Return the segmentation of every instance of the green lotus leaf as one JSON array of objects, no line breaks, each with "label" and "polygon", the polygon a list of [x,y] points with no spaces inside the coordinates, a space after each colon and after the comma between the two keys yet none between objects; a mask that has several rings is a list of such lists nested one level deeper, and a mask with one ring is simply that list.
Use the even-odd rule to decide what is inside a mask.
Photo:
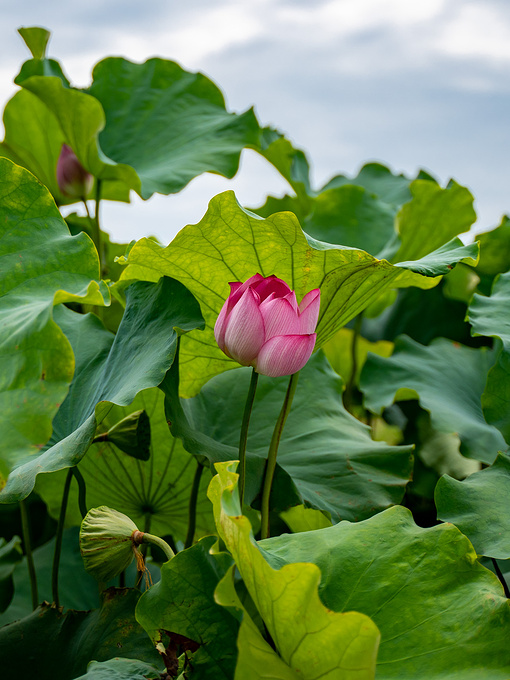
[{"label": "green lotus leaf", "polygon": [[[285,196],[282,200],[269,197],[268,201],[274,201],[279,206],[277,210],[287,209],[281,206],[281,201],[289,200],[292,212],[300,215],[308,212],[311,203],[310,198],[314,193],[311,187],[310,178],[310,165],[305,153],[301,150],[294,147],[292,143],[278,130],[268,127],[261,129],[257,151],[272,164],[287,181],[296,194],[296,198]],[[260,213],[266,216],[270,214],[263,209]]]},{"label": "green lotus leaf", "polygon": [[[335,522],[348,518],[357,521],[400,501],[412,472],[412,446],[394,447],[372,439],[370,429],[348,413],[341,404],[342,383],[321,352],[317,352],[301,372],[292,408],[283,431],[278,454],[277,471],[271,501],[272,506],[280,510],[303,503],[328,513]],[[167,378],[161,386],[167,396],[167,415],[174,437],[180,437],[190,454],[206,456],[211,464],[238,458],[239,434],[251,372],[248,367],[220,375],[208,382],[197,397],[178,401],[175,383]],[[286,393],[289,377],[275,378],[260,376],[251,417],[247,446],[246,502],[250,503],[259,492],[272,433]]]},{"label": "green lotus leaf", "polygon": [[193,677],[197,680],[232,680],[237,656],[236,641],[239,624],[235,618],[214,600],[214,591],[219,581],[232,564],[232,558],[226,553],[210,555],[210,549],[217,539],[211,536],[203,539],[192,547],[179,553],[161,568],[161,580],[144,594],[137,605],[136,617],[156,645],[165,647],[168,634],[176,636],[175,641],[179,643],[179,637],[193,641],[195,650],[192,657]]},{"label": "green lotus leaf", "polygon": [[500,338],[502,346],[495,364],[488,374],[487,381],[482,399],[483,411],[487,421],[499,429],[507,441],[510,441],[510,321],[508,313],[510,301],[510,273],[503,273],[495,280],[490,297],[475,294],[469,307],[468,314],[475,334],[491,337]]},{"label": "green lotus leaf", "polygon": [[499,559],[510,559],[510,537],[508,529],[510,525],[510,512],[507,501],[510,493],[510,460],[507,455],[499,454],[493,465],[471,475],[462,482],[445,475],[440,479],[435,489],[435,500],[439,519],[453,523],[469,538],[478,554]]},{"label": "green lotus leaf", "polygon": [[[389,287],[414,286],[429,288],[437,284],[436,274],[444,272],[456,262],[464,258],[476,256],[477,245],[463,246],[457,239],[439,253],[433,253],[418,262],[392,265],[384,260],[380,261],[363,251],[322,243],[307,237],[291,213],[278,213],[267,219],[260,219],[240,207],[231,191],[213,198],[206,214],[199,224],[184,227],[168,247],[163,248],[150,239],[139,240],[129,252],[128,265],[121,280],[139,279],[156,280],[164,273],[183,282],[200,302],[206,323],[206,332],[198,336],[194,332],[182,341],[182,396],[193,396],[210,377],[237,365],[219,350],[214,338],[213,327],[222,306],[229,293],[228,282],[244,281],[258,271],[265,276],[273,274],[284,280],[294,289],[299,301],[309,290],[321,287],[321,309],[317,331],[317,347],[321,346],[339,329]],[[421,277],[415,270],[426,273]]]},{"label": "green lotus leaf", "polygon": [[[93,444],[79,464],[79,469],[86,483],[88,508],[106,505],[129,516],[140,528],[160,536],[171,534],[175,541],[185,540],[189,523],[188,510],[190,491],[197,466],[196,460],[184,448],[181,441],[170,434],[164,408],[164,394],[156,387],[139,393],[129,407],[113,406],[100,425],[105,429],[129,413],[144,408],[151,422],[151,438],[148,461],[142,461],[130,457],[109,442]],[[51,515],[58,519],[66,474],[65,470],[48,475],[39,475],[35,488],[45,501]],[[205,469],[202,475],[197,503],[196,536],[200,537],[214,530],[214,522],[206,491],[210,478],[209,470]],[[78,487],[72,483],[66,517],[66,525],[80,525],[82,518],[78,504]]]},{"label": "green lotus leaf", "polygon": [[[62,194],[58,186],[56,175],[56,166],[63,144],[68,142],[65,130],[55,113],[38,97],[30,91],[22,89],[6,104],[3,116],[5,131],[4,141],[0,143],[0,155],[6,157],[28,169],[49,189],[59,205],[77,202],[75,198]],[[129,193],[132,182],[136,185],[136,178],[130,183],[120,167],[114,170],[108,169],[101,171],[101,198],[129,202]],[[86,113],[80,109],[85,121]],[[94,119],[94,110],[90,115]],[[85,124],[84,133],[88,130]],[[84,142],[80,147],[86,147]],[[99,172],[99,166],[94,168]],[[94,187],[92,196],[96,191]]]},{"label": "green lotus leaf", "polygon": [[310,531],[331,526],[332,522],[326,516],[323,512],[301,505],[299,506],[294,506],[280,513],[281,517],[289,527],[293,533],[297,533],[305,531]]},{"label": "green lotus leaf", "polygon": [[287,665],[264,637],[242,603],[235,589],[235,565],[233,565],[219,583],[214,593],[216,602],[229,609],[240,621],[239,632],[237,638],[237,662],[235,668],[234,680],[265,680],[269,668],[272,680],[299,680],[302,676],[297,674],[291,667]]},{"label": "green lotus leaf", "polygon": [[[393,356],[386,358],[370,355],[362,371],[360,387],[365,396],[364,402],[366,407],[376,413],[381,413],[383,409],[399,399],[419,398],[421,406],[430,412],[432,424],[437,431],[447,433],[457,433],[460,439],[460,451],[463,455],[487,463],[493,463],[499,450],[507,450],[507,445],[500,432],[493,426],[487,423],[482,412],[481,397],[484,390],[487,374],[495,359],[494,351],[487,348],[471,348],[439,338],[435,340],[428,346],[423,346],[402,335],[396,341]],[[403,395],[400,390],[408,390]]]},{"label": "green lotus leaf", "polygon": [[[256,210],[257,214],[267,217],[271,210],[291,210],[299,216],[307,233],[324,242],[362,249],[379,258],[384,258],[394,263],[419,259],[444,245],[458,234],[468,230],[476,218],[472,205],[473,197],[467,189],[452,182],[444,190],[428,175],[420,173],[414,181],[401,175],[393,175],[389,169],[379,164],[371,163],[364,166],[356,177],[336,176],[318,192],[311,191],[309,184],[303,181],[298,185],[290,182],[297,194],[295,198],[287,196],[281,199],[270,198],[262,208]],[[297,167],[298,152],[290,146],[295,155],[291,155],[288,141],[281,139],[273,142],[269,149],[287,144],[287,155]],[[303,165],[301,172],[294,171],[294,175],[308,178],[308,165]],[[290,171],[282,171],[281,164],[273,163],[288,180]]]},{"label": "green lotus leaf", "polygon": [[33,58],[37,60],[41,60],[45,58],[47,45],[51,34],[47,29],[40,27],[19,27],[18,32],[23,39],[32,54]]},{"label": "green lotus leaf", "polygon": [[[383,340],[375,342],[370,342],[360,335],[355,337],[353,329],[343,328],[338,331],[323,347],[324,352],[330,363],[334,369],[342,378],[345,384],[353,379],[355,385],[359,383],[361,371],[369,353],[388,358],[392,354],[393,348],[393,343]],[[356,342],[355,353],[355,367],[353,364],[352,348],[353,342]],[[354,367],[355,373],[354,378],[352,375]]]},{"label": "green lotus leaf", "polygon": [[126,290],[126,310],[116,336],[107,331],[97,317],[91,314],[82,315],[62,306],[55,311],[55,317],[76,357],[76,369],[72,385],[53,422],[53,433],[49,442],[37,455],[21,459],[0,496],[4,502],[11,502],[27,496],[33,488],[36,476],[42,472],[52,472],[76,465],[84,455],[92,442],[97,426],[111,407],[111,402],[126,407],[141,390],[159,385],[173,361],[179,334],[200,326],[202,321],[198,305],[189,292],[178,282],[165,278],[158,283],[137,282]]},{"label": "green lotus leaf", "polygon": [[160,663],[157,654],[142,628],[136,622],[133,611],[140,596],[139,591],[132,589],[109,589],[105,594],[100,608],[89,612],[69,610],[65,613],[45,603],[25,618],[0,628],[0,653],[3,665],[2,676],[5,680],[15,680],[26,674],[26,668],[36,668],[39,680],[72,680],[86,672],[88,661],[106,661],[122,653],[124,657],[139,659],[148,663]]},{"label": "green lotus leaf", "polygon": [[59,153],[62,140],[70,145],[85,168],[97,178],[105,182],[102,197],[127,200],[130,188],[146,199],[156,192],[166,194],[179,192],[191,179],[204,172],[214,172],[231,178],[237,172],[240,154],[244,146],[258,146],[259,127],[252,109],[242,114],[228,113],[220,90],[202,74],[187,72],[175,63],[161,59],[150,59],[144,64],[136,64],[121,58],[107,58],[94,67],[92,85],[85,91],[70,88],[62,79],[25,65],[18,83],[38,98],[47,110],[43,115],[51,121],[51,130],[39,137],[49,140],[50,151],[43,150],[43,158],[39,157],[38,149],[30,149],[30,131],[44,132],[36,117],[41,105],[30,106],[34,100],[24,97],[24,117],[29,123],[28,131],[16,123],[16,114],[21,106],[11,107],[9,130],[5,140],[6,152],[17,153],[17,158],[30,163],[30,169],[42,166],[42,173],[54,182],[55,160]]},{"label": "green lotus leaf", "polygon": [[[407,335],[416,341],[427,346],[434,338],[443,337],[468,345],[473,344],[473,339],[471,335],[471,326],[465,320],[467,309],[466,304],[445,296],[446,280],[451,274],[447,274],[438,286],[428,290],[423,290],[413,287],[400,290],[394,303],[376,318],[367,318],[368,314],[364,313],[362,329],[362,335],[373,343],[380,340],[393,341],[400,335]],[[460,263],[453,271],[457,270],[458,266],[465,266]]]},{"label": "green lotus leaf", "polygon": [[101,147],[108,157],[119,163],[124,163],[134,168],[141,180],[141,197],[147,199],[155,192],[166,194],[179,192],[191,179],[204,172],[213,172],[231,178],[237,173],[240,153],[244,146],[258,143],[259,127],[252,109],[239,114],[227,113],[223,96],[218,87],[201,73],[191,73],[184,70],[176,63],[161,59],[151,59],[143,64],[136,64],[120,58],[107,58],[95,66],[93,73],[93,82],[88,92],[100,102],[105,112],[106,125],[99,137]]},{"label": "green lotus leaf", "polygon": [[508,271],[510,268],[510,218],[504,215],[498,227],[489,231],[477,235],[476,237],[480,244],[480,259],[475,271],[481,278],[481,283],[479,287],[479,292],[489,296],[494,277],[498,274]]},{"label": "green lotus leaf", "polygon": [[2,434],[0,449],[0,489],[5,486],[6,479],[13,469],[26,461],[37,461],[42,448],[51,436],[53,418],[67,393],[74,372],[74,357],[68,341],[53,319],[53,306],[66,302],[79,302],[102,306],[110,298],[105,284],[99,282],[99,265],[97,253],[90,238],[85,235],[71,236],[49,193],[29,172],[6,159],[0,159],[0,295],[2,299],[0,307],[0,427]]},{"label": "green lotus leaf", "polygon": [[160,680],[161,676],[160,672],[155,667],[137,659],[115,658],[102,662],[92,661],[88,664],[86,673],[75,680]]},{"label": "green lotus leaf", "polygon": [[21,561],[23,554],[21,546],[21,539],[16,536],[8,542],[4,539],[0,537],[0,613],[4,612],[11,602],[14,593],[13,574],[16,565]]},{"label": "green lotus leaf", "polygon": [[400,209],[396,219],[396,225],[401,241],[401,246],[391,261],[402,262],[408,260],[419,260],[425,255],[438,249],[451,239],[461,233],[468,231],[476,219],[476,214],[473,208],[473,197],[469,191],[452,180],[444,190],[435,182],[418,179],[411,183],[410,188],[413,198]]},{"label": "green lotus leaf", "polygon": [[510,622],[510,605],[496,576],[481,565],[468,539],[452,524],[444,524],[425,529],[416,525],[409,510],[398,505],[358,524],[343,522],[332,527],[294,535],[287,534],[259,542],[264,555],[273,567],[291,566],[296,562],[310,562],[318,566],[322,574],[319,590],[321,599],[327,607],[339,612],[354,609],[371,617],[381,632],[381,643],[377,663],[376,677],[381,680],[411,679],[416,680],[506,680],[510,675],[510,664],[507,639]]},{"label": "green lotus leaf", "polygon": [[[64,530],[59,571],[59,597],[61,605],[68,609],[85,610],[96,609],[99,605],[99,593],[96,580],[85,571],[82,558],[80,553],[77,527]],[[27,557],[23,557],[22,561],[16,565],[13,573],[14,593],[12,601],[8,608],[0,617],[0,626],[29,616],[33,611],[30,581],[28,575]],[[52,601],[52,570],[55,547],[55,538],[32,551],[37,575],[38,593],[40,601]]]},{"label": "green lotus leaf", "polygon": [[240,511],[234,463],[220,463],[215,466],[218,473],[211,482],[208,494],[213,504],[218,532],[232,555],[249,593],[282,659],[299,677],[310,680],[320,677],[330,680],[373,679],[380,633],[370,619],[354,611],[340,614],[325,607],[319,598],[318,588],[322,573],[315,565],[300,563],[288,564],[276,570],[269,565],[253,537],[250,522]]}]

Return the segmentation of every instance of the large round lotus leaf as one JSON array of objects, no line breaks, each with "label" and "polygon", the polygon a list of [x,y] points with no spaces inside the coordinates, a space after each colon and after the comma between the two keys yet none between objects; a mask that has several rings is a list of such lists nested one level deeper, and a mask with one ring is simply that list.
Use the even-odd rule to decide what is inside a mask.
[{"label": "large round lotus leaf", "polygon": [[507,455],[499,454],[493,465],[473,474],[461,482],[445,474],[439,481],[435,490],[435,500],[439,519],[455,524],[471,541],[478,554],[499,559],[510,559],[510,507],[508,501],[510,494],[510,460]]},{"label": "large round lotus leaf", "polygon": [[457,680],[506,680],[510,675],[510,658],[508,654],[508,635],[510,628],[510,605],[496,576],[480,565],[468,539],[453,525],[445,524],[426,529],[416,526],[409,511],[400,505],[357,524],[344,522],[329,528],[293,535],[284,535],[259,542],[266,558],[276,568],[296,562],[312,562],[320,568],[322,575],[319,591],[324,604],[335,611],[357,610],[371,617],[381,631],[381,643],[377,663],[377,680]]},{"label": "large round lotus leaf", "polygon": [[437,284],[437,275],[447,273],[452,264],[466,257],[476,257],[477,245],[463,246],[458,239],[416,262],[393,265],[384,260],[378,260],[364,251],[317,242],[303,232],[295,216],[289,213],[278,213],[266,219],[261,219],[241,208],[232,192],[225,192],[212,199],[205,217],[198,224],[184,227],[168,247],[163,248],[150,239],[139,240],[129,252],[128,265],[121,279],[157,280],[163,273],[176,278],[186,285],[200,303],[206,323],[206,331],[199,335],[192,333],[182,343],[182,392],[184,396],[193,396],[210,377],[236,365],[219,350],[214,338],[213,328],[221,308],[229,293],[229,282],[246,280],[257,272],[265,276],[275,275],[284,280],[294,289],[299,301],[310,289],[321,288],[321,309],[317,329],[317,346],[321,346],[338,330],[388,288],[414,286],[429,288]]}]

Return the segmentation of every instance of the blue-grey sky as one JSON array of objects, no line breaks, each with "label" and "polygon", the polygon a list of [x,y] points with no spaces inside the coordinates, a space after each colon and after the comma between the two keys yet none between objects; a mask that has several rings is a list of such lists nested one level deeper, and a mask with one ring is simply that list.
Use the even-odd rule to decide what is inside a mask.
[{"label": "blue-grey sky", "polygon": [[[220,86],[231,109],[240,111],[254,105],[260,122],[277,126],[309,155],[314,183],[319,186],[336,173],[355,174],[362,164],[373,159],[385,163],[395,171],[413,174],[422,166],[444,183],[452,176],[474,192],[478,216],[477,231],[493,227],[510,208],[510,185],[508,172],[510,84],[510,3],[505,0],[237,0],[190,0],[186,3],[171,1],[93,0],[78,4],[62,0],[3,2],[0,32],[0,97],[5,101],[16,91],[11,82],[28,53],[16,31],[19,26],[43,25],[52,31],[49,54],[61,61],[75,85],[88,85],[93,64],[112,53],[140,62],[153,55],[175,60],[187,69],[203,71]],[[103,225],[119,242],[153,233],[167,243],[180,228],[201,218],[212,195],[233,187],[244,206],[259,205],[267,194],[281,195],[288,187],[271,167],[253,152],[243,152],[241,170],[232,182],[209,174],[196,179],[179,196],[157,196],[145,203],[135,197],[132,205],[109,204],[104,207]]]}]

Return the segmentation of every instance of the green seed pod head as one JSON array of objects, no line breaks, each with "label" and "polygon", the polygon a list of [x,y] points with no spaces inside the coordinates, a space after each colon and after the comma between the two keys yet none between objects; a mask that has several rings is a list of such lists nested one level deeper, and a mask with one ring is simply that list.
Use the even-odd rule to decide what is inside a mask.
[{"label": "green seed pod head", "polygon": [[135,555],[136,546],[132,538],[133,532],[138,531],[137,527],[129,517],[109,507],[103,506],[90,510],[82,522],[80,530],[80,549],[85,568],[89,572],[100,582],[106,583],[116,576],[129,566]]}]

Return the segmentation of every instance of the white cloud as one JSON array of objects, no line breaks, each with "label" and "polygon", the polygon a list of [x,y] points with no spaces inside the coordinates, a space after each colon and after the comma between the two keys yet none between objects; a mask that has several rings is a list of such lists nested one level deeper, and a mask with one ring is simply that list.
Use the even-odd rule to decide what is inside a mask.
[{"label": "white cloud", "polygon": [[464,5],[459,5],[456,13],[448,18],[439,28],[436,40],[432,42],[432,48],[444,54],[460,58],[474,58],[486,60],[498,63],[510,61],[510,20],[504,14],[501,7],[478,2]]}]

